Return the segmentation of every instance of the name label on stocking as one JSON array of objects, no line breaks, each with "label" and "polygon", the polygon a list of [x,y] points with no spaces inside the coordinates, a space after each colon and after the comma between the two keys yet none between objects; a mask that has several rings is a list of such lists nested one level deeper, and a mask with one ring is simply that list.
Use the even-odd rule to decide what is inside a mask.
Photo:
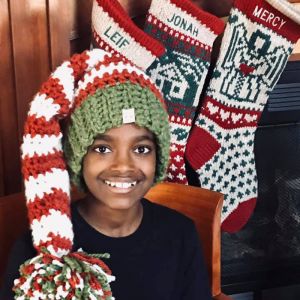
[{"label": "name label on stocking", "polygon": [[110,39],[113,42],[120,48],[124,47],[122,46],[128,45],[130,44],[128,40],[123,37],[118,31],[111,30],[111,26],[104,32],[104,35]]},{"label": "name label on stocking", "polygon": [[189,22],[184,18],[178,15],[174,14],[173,15],[173,16],[166,20],[170,23],[172,23],[176,26],[174,27],[178,27],[184,30],[197,37],[198,37],[198,29],[194,27],[192,23]]},{"label": "name label on stocking", "polygon": [[282,27],[286,22],[281,18],[277,16],[265,9],[261,7],[260,9],[258,5],[257,5],[254,10],[253,15],[258,18],[270,24],[274,27],[281,29]]}]

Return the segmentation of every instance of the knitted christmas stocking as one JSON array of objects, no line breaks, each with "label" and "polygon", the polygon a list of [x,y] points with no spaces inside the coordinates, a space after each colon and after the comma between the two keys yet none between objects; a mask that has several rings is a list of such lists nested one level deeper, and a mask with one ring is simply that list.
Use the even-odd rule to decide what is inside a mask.
[{"label": "knitted christmas stocking", "polygon": [[219,19],[203,11],[187,0],[153,0],[147,18],[146,31],[149,35],[137,28],[117,1],[94,0],[92,20],[95,44],[108,51],[115,51],[145,70],[148,75],[154,80],[162,92],[167,106],[171,127],[171,143],[170,162],[168,170],[167,181],[187,184],[184,162],[184,153],[187,140],[204,81],[209,67],[212,45],[217,35],[223,31],[224,23]]},{"label": "knitted christmas stocking", "polygon": [[215,39],[224,29],[224,23],[218,18],[203,11],[188,0],[152,0],[151,6],[147,18],[145,30],[150,35],[162,43],[167,50],[169,58],[169,62],[160,61],[157,65],[152,67],[149,71],[152,78],[155,79],[163,93],[168,110],[171,127],[171,162],[168,172],[168,180],[177,182],[187,184],[184,161],[184,154],[187,141],[196,109],[198,105],[200,96],[210,63],[212,45]]},{"label": "knitted christmas stocking", "polygon": [[198,171],[200,182],[202,187],[224,193],[225,197],[222,214],[222,230],[232,232],[239,230],[248,220],[255,206],[257,197],[257,180],[254,155],[254,136],[261,113],[267,101],[269,94],[273,89],[283,70],[296,42],[300,36],[300,11],[285,0],[236,0],[232,9],[221,46],[220,53],[207,93],[204,103],[188,142],[186,153],[187,158],[194,169]]}]

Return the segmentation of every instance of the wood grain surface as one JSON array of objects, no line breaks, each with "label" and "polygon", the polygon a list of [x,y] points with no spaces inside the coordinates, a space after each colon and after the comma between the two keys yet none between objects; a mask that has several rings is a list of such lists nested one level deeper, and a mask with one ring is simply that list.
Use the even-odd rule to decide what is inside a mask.
[{"label": "wood grain surface", "polygon": [[11,194],[21,190],[21,183],[19,141],[19,130],[18,123],[17,104],[15,100],[16,93],[15,92],[14,64],[13,53],[12,36],[10,20],[10,9],[8,0],[0,0],[0,47],[1,51],[0,62],[0,80],[1,84],[0,95],[0,138],[1,142],[0,173],[0,194]]},{"label": "wood grain surface", "polygon": [[67,1],[56,0],[52,0],[48,2],[49,27],[50,43],[50,52],[51,66],[51,70],[55,70],[59,66],[61,65],[64,60],[70,58],[70,23],[69,6]]}]

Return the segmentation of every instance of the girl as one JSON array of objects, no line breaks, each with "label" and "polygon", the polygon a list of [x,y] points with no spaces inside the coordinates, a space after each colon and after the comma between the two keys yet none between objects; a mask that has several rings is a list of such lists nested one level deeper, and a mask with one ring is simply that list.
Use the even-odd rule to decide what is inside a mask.
[{"label": "girl", "polygon": [[[150,202],[143,197],[153,185],[164,179],[168,164],[170,141],[168,117],[160,92],[145,74],[126,60],[98,49],[72,57],[54,72],[43,86],[32,102],[25,128],[24,141],[22,147],[23,170],[31,231],[18,240],[12,251],[1,292],[1,300],[17,299],[86,299],[149,300],[157,299],[184,300],[207,300],[212,298],[198,234],[193,221],[173,210]],[[69,206],[69,177],[76,186],[87,194],[85,198]],[[62,144],[63,135],[58,121],[65,117],[68,125]]]}]

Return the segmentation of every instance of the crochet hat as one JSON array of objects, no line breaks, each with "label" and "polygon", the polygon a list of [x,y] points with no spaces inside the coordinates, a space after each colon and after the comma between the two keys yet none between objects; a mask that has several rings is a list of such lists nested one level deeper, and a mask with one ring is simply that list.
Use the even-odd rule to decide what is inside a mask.
[{"label": "crochet hat", "polygon": [[154,185],[165,178],[168,163],[170,142],[168,117],[166,110],[162,109],[162,99],[161,95],[153,84],[149,81],[144,73],[136,68],[129,65],[123,65],[118,62],[118,65],[106,66],[102,64],[97,66],[91,73],[86,75],[84,79],[78,87],[76,94],[76,108],[71,116],[71,120],[64,144],[64,151],[69,168],[71,181],[84,192],[86,189],[85,182],[81,174],[82,162],[83,158],[87,152],[88,147],[93,143],[95,137],[100,134],[113,127],[118,127],[124,124],[133,122],[142,127],[145,127],[155,134],[157,142],[157,156],[156,171],[154,179]]},{"label": "crochet hat", "polygon": [[[147,128],[155,135],[157,142],[157,163],[154,183],[164,179],[169,157],[169,130],[168,115],[164,108],[162,96],[156,87],[142,71],[124,59],[99,49],[94,49],[74,56],[59,67],[43,85],[31,104],[25,128],[22,149],[23,171],[29,218],[33,237],[33,243],[39,255],[20,267],[20,278],[16,280],[14,289],[19,299],[113,299],[109,284],[114,278],[106,265],[100,258],[107,258],[109,254],[88,254],[80,250],[72,254],[73,233],[70,215],[70,193],[69,172],[72,181],[81,189],[86,189],[81,174],[82,159],[97,135],[113,127],[121,126],[125,123],[134,123]],[[66,117],[69,123],[67,133],[64,137],[64,148],[62,144],[63,135],[60,125],[60,120]],[[67,163],[70,169],[68,174]]]}]

